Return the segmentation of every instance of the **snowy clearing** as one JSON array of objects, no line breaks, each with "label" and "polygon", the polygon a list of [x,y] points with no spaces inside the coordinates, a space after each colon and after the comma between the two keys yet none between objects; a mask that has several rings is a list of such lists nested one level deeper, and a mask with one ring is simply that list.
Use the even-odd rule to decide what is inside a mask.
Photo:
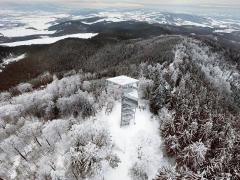
[{"label": "snowy clearing", "polygon": [[233,29],[220,29],[213,31],[216,33],[231,33],[236,31],[240,31],[239,30]]},{"label": "snowy clearing", "polygon": [[93,37],[99,34],[97,33],[77,33],[79,34],[74,34],[62,36],[56,37],[44,37],[39,39],[35,39],[23,41],[19,41],[15,42],[7,43],[0,44],[0,45],[12,47],[24,45],[28,45],[41,44],[51,44],[56,42],[60,40],[62,40],[68,38],[73,38],[88,39]]},{"label": "snowy clearing", "polygon": [[[119,22],[132,20],[135,21],[145,21],[151,23],[169,24],[174,25],[180,26],[185,25],[191,25],[200,27],[221,28],[215,32],[222,31],[227,31],[228,33],[240,30],[240,25],[239,20],[231,19],[221,19],[214,17],[204,16],[194,16],[191,18],[185,17],[181,17],[175,18],[179,14],[169,13],[169,14],[156,11],[142,11],[142,10],[126,12],[118,11],[104,11],[96,13],[82,14],[60,13],[54,13],[39,11],[30,13],[26,12],[7,10],[2,9],[0,13],[0,33],[7,37],[13,37],[35,35],[48,35],[53,34],[57,31],[52,31],[48,30],[48,28],[59,23],[60,21],[65,20],[83,20],[82,23],[90,25],[105,21],[108,22]],[[93,21],[85,21],[86,18],[93,18],[98,16],[100,19]],[[5,16],[6,13],[9,16]]]},{"label": "snowy clearing", "polygon": [[26,56],[26,54],[24,54],[17,56],[17,57],[12,55],[8,56],[10,57],[4,58],[2,63],[0,63],[0,74],[2,72],[2,68],[3,69],[8,65],[12,63],[17,62],[20,60],[24,59]]},{"label": "snowy clearing", "polygon": [[95,21],[89,22],[83,21],[84,24],[92,25],[97,23],[107,21],[105,22],[110,22],[135,21],[145,21],[149,23],[169,24],[179,26],[185,26],[183,25],[190,26],[204,27],[215,28],[221,28],[226,31],[230,33],[234,31],[238,31],[240,29],[240,25],[238,20],[230,19],[221,19],[214,17],[204,16],[206,15],[200,16],[194,16],[194,15],[190,18],[182,16],[177,17],[175,16],[179,14],[171,13],[165,13],[154,11],[143,11],[139,10],[139,11],[124,12],[114,11],[105,11],[97,13],[89,14],[88,17],[86,15],[85,18],[98,17],[101,19]]},{"label": "snowy clearing", "polygon": [[[11,10],[7,10],[1,9],[0,15],[1,19],[0,20],[0,24],[3,24],[3,28],[0,29],[0,31],[4,36],[9,37],[14,37],[25,36],[43,34],[52,34],[56,32],[54,31],[49,31],[48,28],[52,25],[54,25],[57,20],[61,19],[68,18],[70,15],[62,13],[55,13],[39,11],[30,12],[26,12]],[[8,16],[5,15],[8,14]]]},{"label": "snowy clearing", "polygon": [[[134,164],[138,162],[146,172],[148,176],[148,180],[154,178],[157,173],[158,169],[163,166],[169,164],[161,149],[162,143],[161,138],[159,134],[159,125],[158,121],[151,117],[149,110],[141,111],[137,108],[135,123],[134,122],[129,126],[124,127],[120,128],[121,110],[121,103],[118,102],[110,115],[105,115],[104,111],[100,112],[97,116],[104,120],[103,121],[107,122],[110,133],[112,138],[113,144],[115,144],[114,151],[120,159],[121,162],[119,163],[117,168],[113,169],[105,175],[106,180],[128,180],[132,179],[129,173],[131,168],[133,168]],[[138,155],[141,154],[141,157]]]},{"label": "snowy clearing", "polygon": [[38,30],[32,27],[14,27],[10,29],[1,29],[1,33],[6,37],[21,37],[33,35],[40,35],[38,34],[45,35],[53,34],[57,31],[40,30]]}]

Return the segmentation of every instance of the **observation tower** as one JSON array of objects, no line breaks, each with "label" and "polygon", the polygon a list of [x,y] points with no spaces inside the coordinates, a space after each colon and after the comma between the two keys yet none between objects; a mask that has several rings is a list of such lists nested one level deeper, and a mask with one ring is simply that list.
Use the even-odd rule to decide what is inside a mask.
[{"label": "observation tower", "polygon": [[133,78],[122,75],[123,76],[119,76],[107,79],[107,84],[108,88],[115,90],[114,89],[120,90],[121,94],[121,122],[120,126],[126,126],[130,124],[131,120],[135,120],[135,117],[136,109],[138,106],[138,80]]}]

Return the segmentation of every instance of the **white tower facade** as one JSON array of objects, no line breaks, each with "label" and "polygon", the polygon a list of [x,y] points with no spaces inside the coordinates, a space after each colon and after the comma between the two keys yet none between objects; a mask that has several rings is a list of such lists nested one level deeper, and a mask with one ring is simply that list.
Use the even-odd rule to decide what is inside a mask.
[{"label": "white tower facade", "polygon": [[108,87],[120,90],[121,94],[121,102],[122,100],[121,109],[121,126],[125,126],[129,125],[132,120],[135,120],[135,115],[136,109],[138,106],[138,83],[139,81],[130,77],[124,76],[118,76],[116,77],[115,77],[107,79]]}]

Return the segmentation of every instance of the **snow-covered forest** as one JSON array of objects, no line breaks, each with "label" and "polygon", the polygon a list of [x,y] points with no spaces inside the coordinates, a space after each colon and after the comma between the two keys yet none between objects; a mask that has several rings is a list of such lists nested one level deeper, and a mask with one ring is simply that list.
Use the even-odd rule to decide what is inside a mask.
[{"label": "snow-covered forest", "polygon": [[239,142],[240,138],[239,133],[240,108],[239,104],[240,82],[240,77],[239,70],[236,63],[226,61],[223,54],[219,52],[215,52],[205,44],[190,38],[184,38],[182,42],[175,47],[175,57],[173,62],[160,64],[151,66],[143,64],[141,69],[145,77],[152,80],[149,86],[150,90],[149,99],[152,112],[159,115],[161,126],[161,134],[163,138],[167,153],[171,156],[175,157],[176,163],[174,167],[164,167],[160,169],[157,179],[239,179],[240,175]]},{"label": "snow-covered forest", "polygon": [[[151,114],[147,109],[143,111],[138,110],[136,120],[131,126],[124,128],[120,128],[120,102],[115,99],[119,96],[117,91],[111,95],[106,93],[106,88],[103,80],[94,80],[94,74],[84,74],[80,72],[69,76],[65,77],[60,80],[55,77],[52,83],[41,89],[33,90],[30,83],[19,84],[14,91],[18,91],[19,95],[13,96],[8,92],[1,93],[1,105],[0,109],[1,125],[1,177],[10,179],[109,179],[124,178],[125,179],[154,178],[159,166],[168,163],[161,150],[162,145],[162,141],[159,135],[159,122]],[[110,114],[106,113],[106,105],[111,102],[114,106]]]},{"label": "snow-covered forest", "polygon": [[[120,128],[119,124],[120,114],[120,104],[117,91],[108,95],[104,77],[97,74],[72,70],[60,77],[49,72],[31,81],[19,84],[15,87],[0,93],[0,177],[4,179],[105,179],[109,180],[120,179],[146,180],[151,179],[161,180],[174,179],[240,179],[240,173],[240,80],[239,68],[236,63],[225,59],[224,53],[215,50],[203,42],[190,38],[182,37],[173,50],[174,57],[171,61],[168,57],[154,57],[162,60],[150,61],[132,65],[130,75],[134,75],[140,80],[139,87],[139,95],[145,108],[138,108],[135,121],[128,127]],[[106,114],[106,106],[110,103],[114,104],[111,111]],[[38,86],[32,86],[37,82]]]}]

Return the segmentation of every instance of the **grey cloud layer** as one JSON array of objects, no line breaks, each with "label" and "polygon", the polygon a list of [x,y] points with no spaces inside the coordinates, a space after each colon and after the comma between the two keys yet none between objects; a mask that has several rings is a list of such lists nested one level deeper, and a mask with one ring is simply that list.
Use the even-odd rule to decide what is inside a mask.
[{"label": "grey cloud layer", "polygon": [[22,1],[16,0],[0,0],[0,4],[2,2],[8,2],[6,3],[12,2],[21,4],[22,3],[35,3],[33,2],[40,3],[47,2],[54,3],[58,3],[70,5],[89,6],[101,7],[102,6],[135,6],[156,5],[166,4],[173,5],[177,4],[180,5],[196,5],[201,4],[210,5],[208,4],[214,5],[212,4],[221,5],[230,5],[228,6],[235,5],[240,5],[240,0],[20,0]]}]

